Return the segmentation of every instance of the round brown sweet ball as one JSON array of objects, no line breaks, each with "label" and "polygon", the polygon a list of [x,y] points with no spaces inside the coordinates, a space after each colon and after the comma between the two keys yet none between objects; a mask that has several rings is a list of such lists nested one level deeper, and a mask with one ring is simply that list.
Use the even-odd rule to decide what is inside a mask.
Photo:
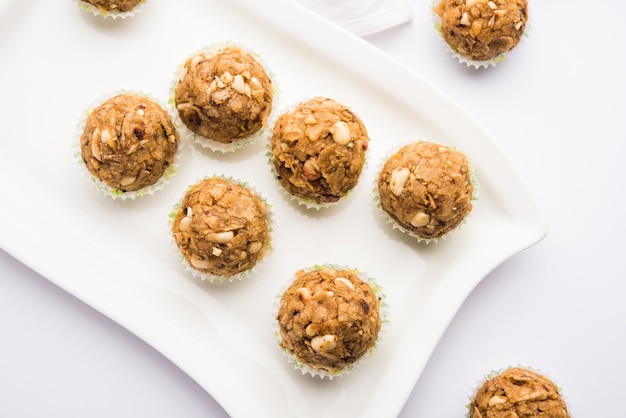
[{"label": "round brown sweet ball", "polygon": [[403,228],[423,239],[439,238],[457,227],[472,210],[472,199],[474,188],[470,175],[468,161],[464,154],[452,148],[434,143],[420,141],[402,147],[385,162],[378,176],[378,193],[382,209]]},{"label": "round brown sweet ball", "polygon": [[143,0],[81,0],[93,5],[102,10],[113,12],[128,12],[135,8]]},{"label": "round brown sweet ball", "polygon": [[442,0],[434,9],[435,13],[441,18],[441,33],[444,39],[452,49],[468,59],[482,61],[491,59],[511,50],[518,45],[524,33],[528,18],[528,5],[527,0]]},{"label": "round brown sweet ball", "polygon": [[168,113],[157,103],[147,97],[132,93],[125,93],[114,96],[95,108],[87,118],[80,140],[81,156],[91,174],[112,188],[123,192],[139,190],[156,183],[174,161],[175,154],[178,148],[179,136]]},{"label": "round brown sweet ball", "polygon": [[507,418],[511,417],[526,418],[570,418],[566,404],[560,394],[557,386],[546,377],[528,369],[516,367],[508,369],[483,383],[477,392],[470,406],[469,418]]},{"label": "round brown sweet ball", "polygon": [[215,48],[197,54],[186,60],[174,92],[174,101],[182,122],[194,133],[219,143],[228,144],[251,136],[267,125],[268,119],[272,109],[273,95],[272,83],[263,66],[248,52],[236,46],[228,46],[223,48]]},{"label": "round brown sweet ball", "polygon": [[306,272],[302,270],[296,273],[296,278],[282,296],[277,316],[281,339],[280,345],[299,360],[314,369],[332,372],[341,370],[353,364],[375,345],[381,328],[380,301],[368,283],[362,280],[353,271],[324,267]]},{"label": "round brown sweet ball", "polygon": [[248,188],[226,179],[216,177],[202,180],[191,187],[186,193],[175,216],[171,229],[176,244],[189,266],[206,275],[226,278],[251,269],[262,259],[266,252],[270,238],[267,208],[263,200]]},{"label": "round brown sweet ball", "polygon": [[333,99],[322,97],[316,97],[299,104],[289,111],[281,115],[276,122],[271,140],[271,160],[280,184],[289,193],[294,196],[320,203],[330,203],[338,201],[356,186],[364,165],[369,142],[369,137],[365,126],[359,117],[349,108]]}]

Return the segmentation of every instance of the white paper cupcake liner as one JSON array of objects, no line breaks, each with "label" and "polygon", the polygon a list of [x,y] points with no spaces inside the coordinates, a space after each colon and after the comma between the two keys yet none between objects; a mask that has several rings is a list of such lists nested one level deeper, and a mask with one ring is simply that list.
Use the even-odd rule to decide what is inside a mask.
[{"label": "white paper cupcake liner", "polygon": [[[454,236],[458,231],[462,230],[464,225],[470,222],[474,209],[474,207],[455,228],[449,231],[442,236],[437,238],[427,238],[423,237],[401,225],[382,208],[378,187],[378,177],[384,165],[391,156],[405,146],[418,142],[426,142],[421,140],[417,140],[396,145],[388,150],[380,160],[377,170],[374,177],[371,191],[375,208],[378,213],[384,220],[393,229],[409,235],[416,240],[416,242],[427,244],[431,243],[435,244],[442,240],[445,240]],[[468,165],[470,179],[473,186],[473,191],[471,199],[473,206],[478,202],[479,190],[480,185],[474,169],[471,165]]]},{"label": "white paper cupcake liner", "polygon": [[[180,127],[181,135],[188,141],[215,152],[227,153],[241,150],[261,139],[266,137],[271,134],[272,121],[274,120],[280,97],[280,92],[279,83],[276,76],[267,60],[261,54],[246,46],[231,40],[223,42],[214,43],[201,48],[190,54],[177,66],[170,85],[168,103],[172,110]],[[190,58],[202,53],[211,53],[216,54],[221,50],[230,46],[235,46],[251,54],[255,59],[263,68],[271,81],[272,87],[272,108],[265,125],[258,131],[247,137],[238,139],[228,143],[224,143],[208,138],[202,136],[194,132],[183,123],[176,108],[175,97],[175,89],[183,74],[184,66],[185,62]]]},{"label": "white paper cupcake liner", "polygon": [[97,16],[104,18],[121,19],[130,18],[134,16],[138,13],[142,12],[147,0],[143,0],[139,3],[131,10],[126,12],[116,11],[109,11],[98,7],[90,3],[80,0],[73,0],[79,7],[87,12],[91,13],[92,15]]},{"label": "white paper cupcake liner", "polygon": [[472,418],[470,415],[472,405],[479,390],[487,381],[497,376],[506,371],[514,368],[518,368],[530,371],[538,374],[549,380],[557,386],[559,395],[563,400],[569,410],[569,403],[560,386],[556,382],[556,381],[547,374],[536,368],[525,365],[510,365],[505,367],[501,367],[497,369],[493,369],[482,377],[483,378],[477,380],[468,397],[468,402],[466,405],[466,411],[465,418]]},{"label": "white paper cupcake liner", "polygon": [[334,378],[339,378],[347,375],[365,364],[373,355],[383,341],[389,325],[389,319],[388,306],[386,302],[386,296],[383,292],[382,288],[375,279],[357,269],[333,263],[327,263],[323,264],[317,264],[302,270],[306,272],[328,268],[349,271],[356,275],[363,281],[369,284],[373,292],[380,300],[380,306],[379,313],[381,321],[381,327],[376,342],[367,352],[351,365],[339,370],[330,371],[314,368],[297,359],[292,353],[281,345],[282,340],[279,325],[277,319],[278,312],[283,294],[289,287],[295,279],[295,275],[283,285],[278,294],[274,296],[272,323],[273,332],[279,349],[286,358],[288,362],[292,364],[295,370],[299,370],[304,375],[309,375],[313,377],[326,378],[330,380]]},{"label": "white paper cupcake liner", "polygon": [[531,31],[531,23],[530,4],[528,7],[528,17],[523,34],[518,44],[512,49],[488,60],[474,60],[464,56],[450,46],[446,41],[442,34],[441,17],[434,11],[435,7],[443,0],[433,0],[431,4],[431,14],[433,26],[437,33],[439,39],[452,57],[460,63],[472,68],[478,69],[482,68],[485,69],[496,66],[498,64],[505,61],[507,57],[511,55],[511,53],[519,48],[526,38],[528,38]]},{"label": "white paper cupcake liner", "polygon": [[[193,277],[206,282],[219,284],[246,279],[253,275],[263,264],[271,254],[273,250],[272,243],[272,235],[274,224],[272,207],[267,201],[255,188],[251,187],[248,183],[232,177],[215,174],[212,176],[206,176],[188,186],[173,207],[168,216],[168,230],[172,247],[172,250],[185,270]],[[258,258],[254,266],[247,270],[231,275],[214,275],[202,272],[192,267],[181,253],[179,248],[172,234],[171,229],[173,223],[182,202],[189,188],[205,179],[219,179],[228,181],[243,187],[249,190],[254,194],[265,204],[268,223],[268,230],[269,240],[264,246],[262,257]]]},{"label": "white paper cupcake liner", "polygon": [[156,192],[163,189],[171,180],[176,173],[180,166],[177,162],[183,153],[184,145],[179,137],[178,149],[175,155],[174,163],[169,165],[159,180],[153,184],[136,191],[124,191],[110,186],[89,172],[81,155],[80,141],[87,119],[93,111],[107,100],[121,94],[134,94],[145,97],[157,104],[168,114],[176,131],[180,134],[177,120],[169,107],[165,104],[150,94],[141,91],[133,90],[121,89],[101,96],[95,100],[82,111],[80,119],[75,128],[75,140],[72,146],[73,155],[76,161],[81,168],[83,174],[94,186],[99,191],[105,195],[114,199],[127,200],[132,200],[154,194]]},{"label": "white paper cupcake liner", "polygon": [[[323,202],[310,198],[306,198],[292,194],[284,188],[278,179],[278,174],[273,163],[272,154],[272,147],[271,140],[273,133],[273,128],[278,118],[282,115],[294,110],[297,106],[314,98],[315,97],[309,97],[298,101],[293,102],[288,106],[284,107],[276,114],[271,126],[272,129],[269,133],[265,146],[265,155],[266,159],[276,183],[284,197],[299,204],[307,209],[315,209],[317,210],[330,208],[338,205],[347,199],[358,186],[361,179],[343,196],[336,201],[332,202]],[[361,177],[368,168],[369,164],[369,153],[366,152],[364,164],[361,173]],[[350,107],[346,106],[356,114],[358,113]]]}]

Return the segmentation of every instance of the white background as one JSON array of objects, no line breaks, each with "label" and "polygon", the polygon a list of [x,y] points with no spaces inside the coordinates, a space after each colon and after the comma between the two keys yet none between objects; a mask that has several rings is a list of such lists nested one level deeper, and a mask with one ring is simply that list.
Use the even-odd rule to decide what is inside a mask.
[{"label": "white background", "polygon": [[[451,97],[481,125],[505,152],[528,185],[549,223],[548,235],[540,243],[511,258],[486,277],[464,303],[444,335],[407,402],[401,417],[463,417],[470,392],[483,374],[503,366],[520,364],[535,367],[554,379],[563,390],[573,417],[621,417],[626,368],[626,268],[623,261],[625,228],[621,218],[626,208],[626,170],[621,162],[626,152],[626,36],[623,32],[626,3],[610,0],[587,2],[576,0],[531,1],[531,33],[505,62],[487,70],[471,70],[453,60],[433,30],[429,0],[411,0],[413,21],[365,39],[392,55]],[[211,397],[167,359],[120,326],[41,277],[0,250],[0,417],[17,417],[68,416],[111,417],[218,417],[227,415]]]}]

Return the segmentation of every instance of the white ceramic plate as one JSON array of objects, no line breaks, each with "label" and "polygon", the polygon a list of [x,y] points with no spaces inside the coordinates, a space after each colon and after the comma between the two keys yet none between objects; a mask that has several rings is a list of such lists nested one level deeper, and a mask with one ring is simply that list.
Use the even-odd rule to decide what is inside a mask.
[{"label": "white ceramic plate", "polygon": [[[447,325],[474,286],[503,260],[543,238],[547,227],[523,184],[496,146],[470,118],[433,87],[362,40],[322,20],[300,6],[285,0],[211,0],[148,1],[141,14],[126,20],[101,19],[88,14],[72,2],[5,1],[0,9],[0,81],[3,100],[0,164],[0,246],[26,264],[131,331],[163,353],[213,395],[232,416],[291,416],[312,417],[355,416],[397,416]],[[71,152],[77,138],[75,128],[86,105],[106,93],[119,89],[142,90],[166,101],[175,67],[200,46],[230,39],[258,51],[271,67],[280,86],[279,109],[313,95],[327,95],[352,107],[367,124],[371,137],[370,163],[360,183],[348,200],[327,211],[307,211],[285,199],[269,172],[262,141],[235,154],[214,154],[189,145],[172,182],[153,196],[124,202],[103,196],[84,177]],[[297,269],[326,261],[359,268],[377,279],[386,293],[391,322],[381,345],[368,361],[348,376],[330,381],[302,375],[285,360],[272,335],[272,305],[274,296]],[[198,282],[185,272],[171,248],[167,219],[168,212],[190,182],[214,173],[233,176],[249,182],[273,204],[276,226],[273,235],[274,252],[251,279],[221,286]],[[480,181],[480,198],[468,223],[458,233],[436,245],[420,245],[384,224],[373,209],[371,188],[379,158],[393,145],[420,138],[455,146],[468,155]]]}]

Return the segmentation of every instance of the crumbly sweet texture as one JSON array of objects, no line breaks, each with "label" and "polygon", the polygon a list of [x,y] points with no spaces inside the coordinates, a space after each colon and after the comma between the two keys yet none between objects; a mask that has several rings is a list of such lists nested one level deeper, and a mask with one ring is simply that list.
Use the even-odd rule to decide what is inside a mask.
[{"label": "crumbly sweet texture", "polygon": [[294,281],[282,296],[277,316],[281,338],[281,345],[302,362],[315,369],[330,371],[339,371],[352,364],[364,355],[376,343],[381,326],[380,309],[380,300],[374,293],[370,285],[362,280],[353,271],[323,268],[318,270],[299,271]]},{"label": "crumbly sweet texture", "polygon": [[570,418],[566,405],[559,393],[557,386],[547,378],[535,372],[521,368],[511,368],[484,383],[479,389],[470,407],[470,418]]},{"label": "crumbly sweet texture", "polygon": [[175,154],[178,148],[179,136],[168,113],[158,104],[147,97],[129,93],[114,96],[95,108],[87,118],[80,140],[81,155],[89,172],[112,188],[126,192],[139,190],[156,183],[174,161]]},{"label": "crumbly sweet texture", "polygon": [[441,19],[441,32],[445,40],[452,49],[468,59],[482,61],[491,59],[511,50],[519,43],[524,32],[528,18],[528,5],[527,0],[443,0],[433,9]]},{"label": "crumbly sweet texture", "polygon": [[336,202],[356,186],[365,162],[366,153],[370,139],[365,126],[359,117],[348,108],[332,99],[321,97],[316,97],[298,105],[292,110],[281,115],[276,122],[271,140],[271,159],[280,184],[292,195],[318,202]]},{"label": "crumbly sweet texture", "polygon": [[193,132],[203,137],[225,144],[251,136],[266,126],[272,108],[273,96],[272,83],[264,68],[251,54],[236,46],[229,46],[224,48],[200,53],[188,59],[184,64],[174,94],[175,104],[183,123]]},{"label": "crumbly sweet texture", "polygon": [[113,12],[128,12],[138,5],[143,0],[82,0],[95,6],[102,10]]},{"label": "crumbly sweet texture", "polygon": [[472,210],[472,197],[474,190],[469,171],[468,160],[464,154],[452,148],[434,143],[420,141],[402,147],[385,162],[378,176],[378,192],[382,209],[405,229],[424,239],[439,238],[458,226]]},{"label": "crumbly sweet texture", "polygon": [[214,276],[228,277],[250,269],[264,257],[269,239],[269,223],[266,205],[256,194],[246,187],[222,178],[209,178],[201,181],[191,187],[184,196],[173,222],[171,230],[177,246],[189,265],[200,272]]}]

